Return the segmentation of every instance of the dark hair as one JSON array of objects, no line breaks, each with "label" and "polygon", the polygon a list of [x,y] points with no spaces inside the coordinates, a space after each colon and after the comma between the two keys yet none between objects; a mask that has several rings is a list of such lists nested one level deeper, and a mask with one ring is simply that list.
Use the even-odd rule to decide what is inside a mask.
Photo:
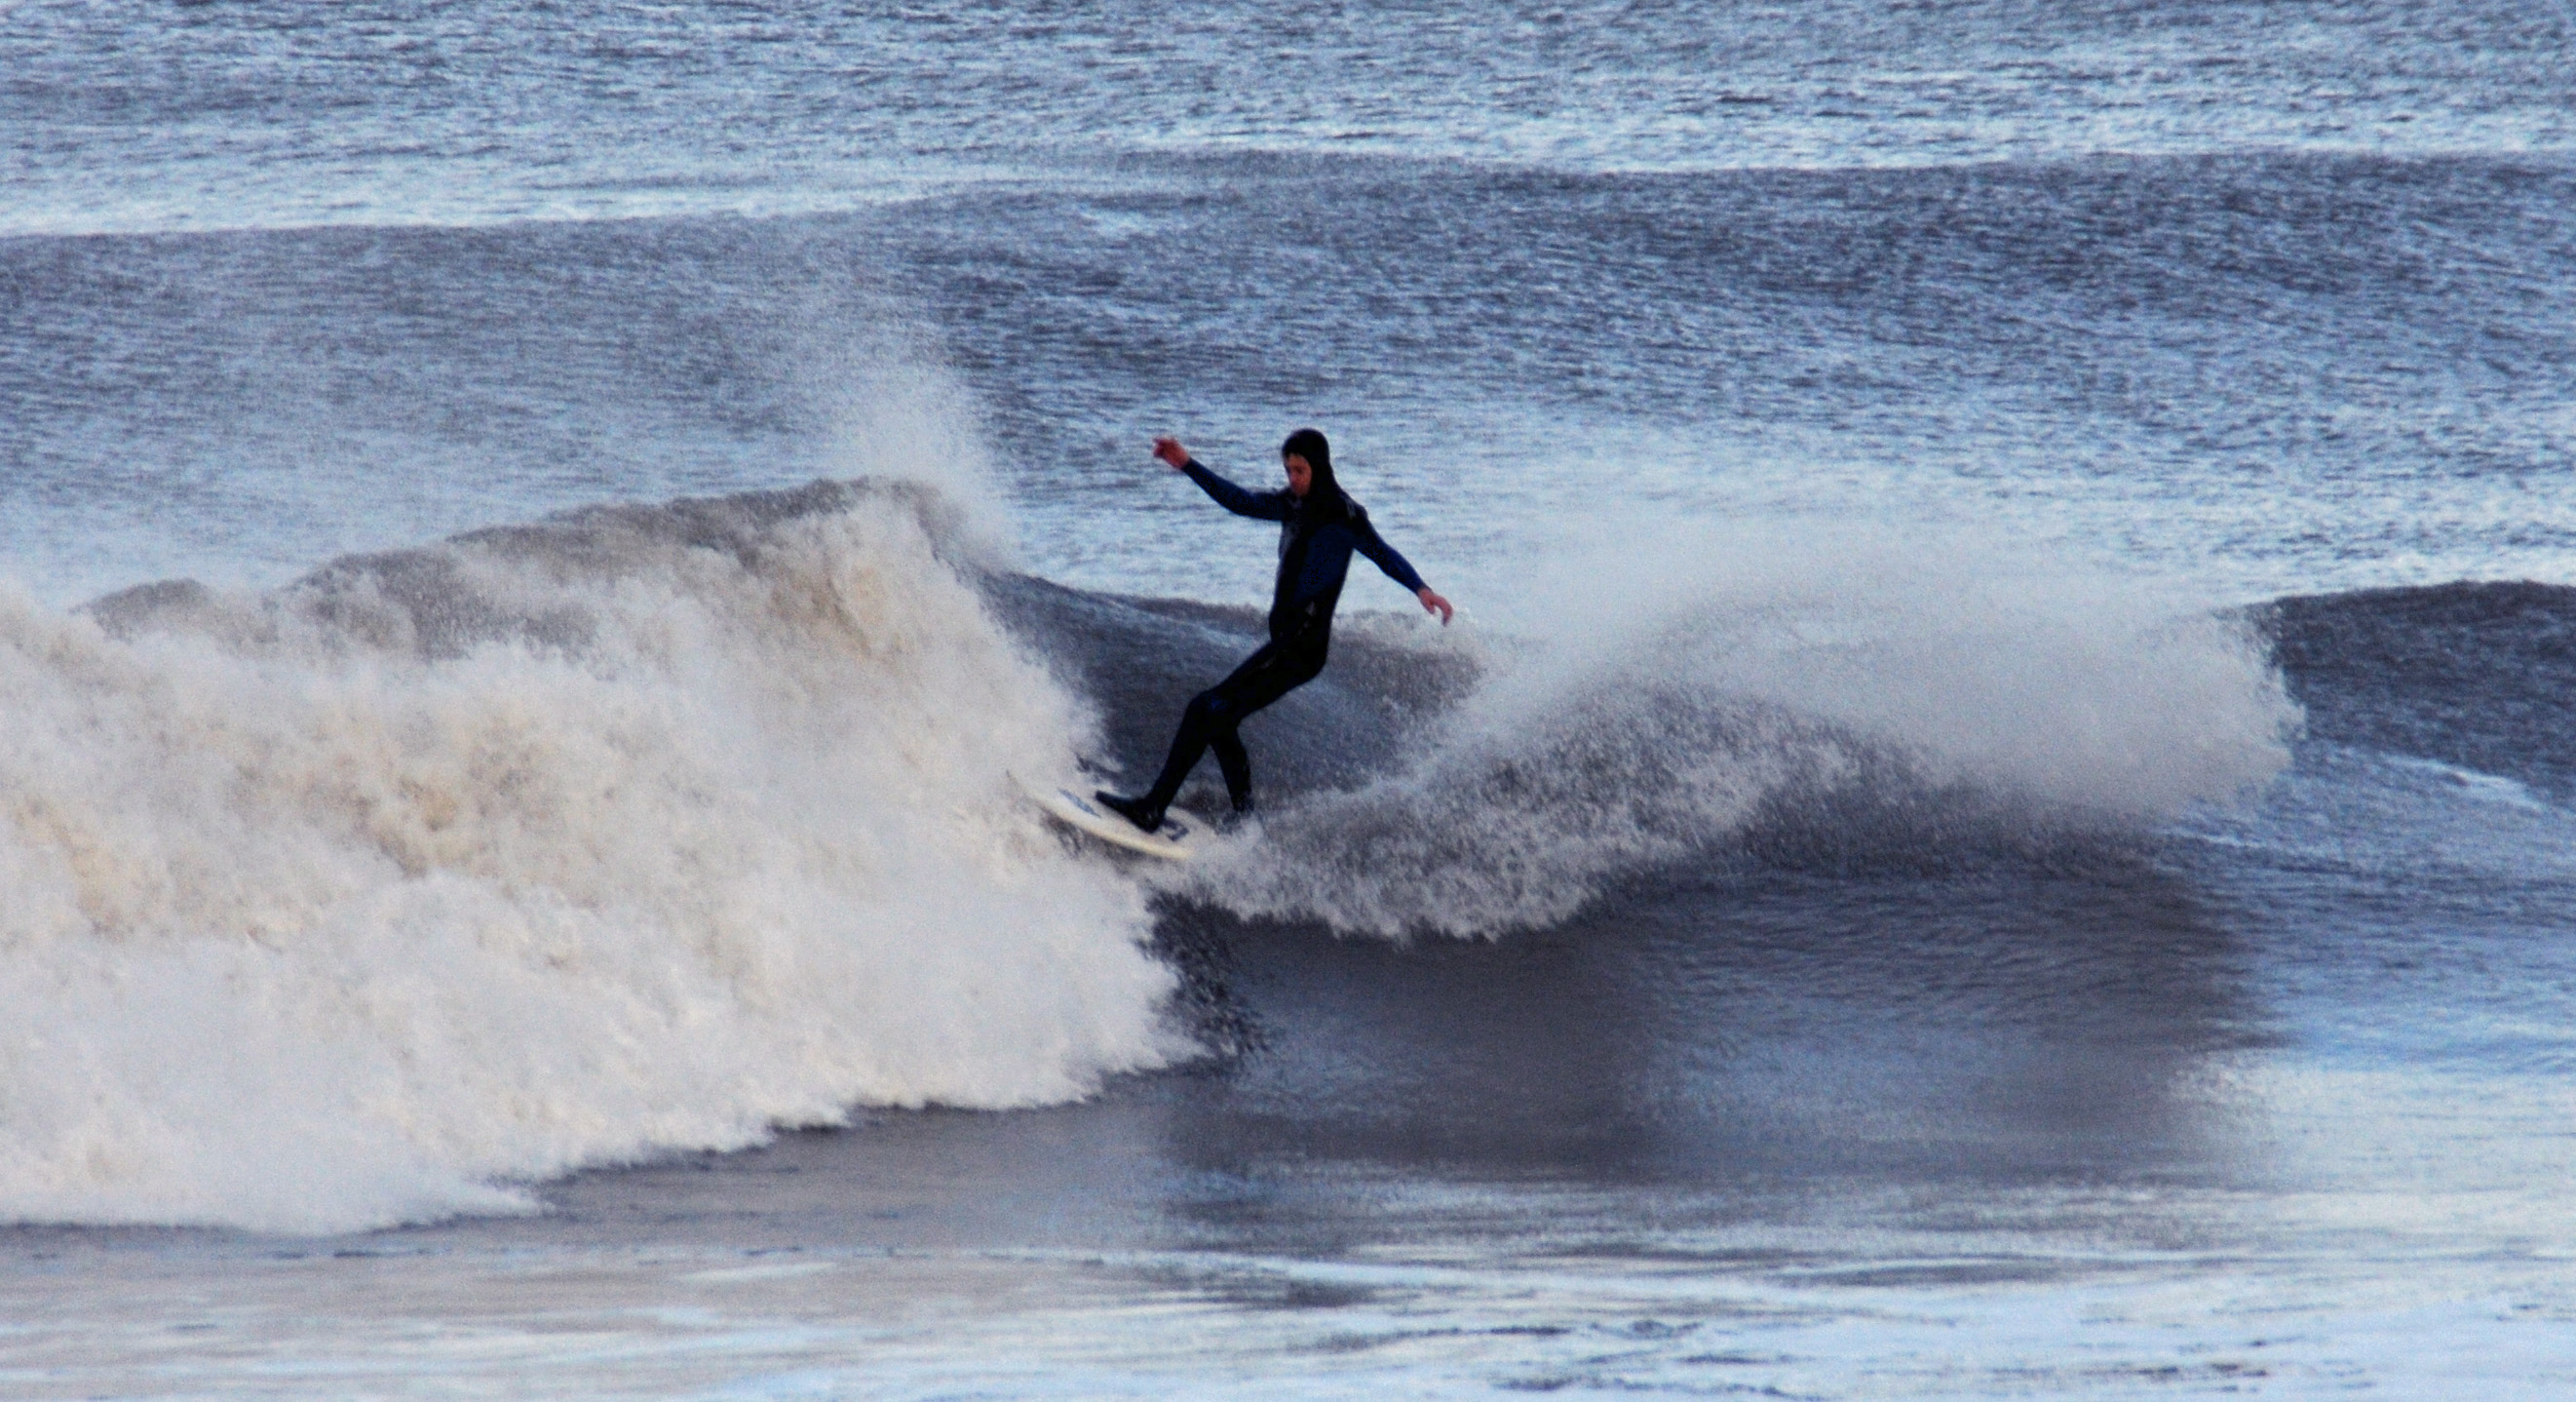
[{"label": "dark hair", "polygon": [[1313,472],[1303,512],[1319,520],[1346,518],[1355,513],[1356,508],[1338,486],[1331,461],[1329,443],[1320,431],[1309,427],[1293,431],[1282,444],[1281,457],[1293,455],[1303,457]]},{"label": "dark hair", "polygon": [[1320,480],[1331,481],[1330,449],[1325,436],[1318,430],[1311,428],[1300,428],[1289,435],[1281,447],[1282,458],[1291,455],[1303,456],[1316,472]]}]

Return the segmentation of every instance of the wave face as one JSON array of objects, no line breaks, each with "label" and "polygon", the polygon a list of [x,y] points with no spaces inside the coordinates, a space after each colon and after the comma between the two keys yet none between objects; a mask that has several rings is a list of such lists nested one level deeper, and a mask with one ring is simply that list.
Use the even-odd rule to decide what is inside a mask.
[{"label": "wave face", "polygon": [[855,1104],[1018,1107],[1081,1096],[1108,1074],[1163,1064],[1186,1051],[1159,1019],[1172,977],[1139,946],[1149,922],[1139,891],[1105,868],[1072,859],[1015,798],[1013,781],[1068,778],[1092,720],[985,608],[959,523],[928,493],[858,483],[659,507],[592,510],[406,552],[344,560],[274,595],[229,597],[185,582],[127,591],[70,614],[0,597],[0,678],[11,801],[0,831],[0,994],[14,1014],[0,1041],[0,1215],[18,1220],[189,1223],[321,1231],[529,1205],[511,1184],[677,1148],[743,1146],[781,1125],[835,1123]]},{"label": "wave face", "polygon": [[1943,865],[2003,843],[2018,850],[2136,830],[2200,803],[2227,801],[2281,771],[2300,718],[2254,628],[2205,609],[2183,607],[2110,579],[2071,576],[1987,545],[1775,532],[1735,539],[1704,535],[1638,542],[1586,565],[1540,607],[1539,645],[1491,656],[1487,680],[1424,740],[1421,759],[1374,782],[1293,805],[1200,882],[1208,896],[1253,916],[1322,918],[1340,929],[1379,935],[1489,935],[1559,922],[1618,883],[1660,870],[1743,857],[1795,865]]},{"label": "wave face", "polygon": [[2576,695],[2576,587],[2527,582],[2470,582],[2282,598],[2257,611],[2318,739],[2449,762],[2561,795],[2576,794],[2576,733],[2567,724],[2568,697]]}]

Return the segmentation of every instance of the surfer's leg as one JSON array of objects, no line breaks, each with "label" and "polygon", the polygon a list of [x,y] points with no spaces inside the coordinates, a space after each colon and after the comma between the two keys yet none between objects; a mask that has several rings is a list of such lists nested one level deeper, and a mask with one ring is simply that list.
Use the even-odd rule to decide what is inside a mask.
[{"label": "surfer's leg", "polygon": [[1220,685],[1228,691],[1227,707],[1208,731],[1207,746],[1215,752],[1227,789],[1231,808],[1238,814],[1250,812],[1254,806],[1249,755],[1238,734],[1243,721],[1320,673],[1324,659],[1322,648],[1272,648],[1263,649],[1269,656],[1255,658],[1263,664],[1257,668],[1248,664]]},{"label": "surfer's leg", "polygon": [[1225,699],[1216,688],[1195,696],[1185,709],[1165,763],[1155,782],[1140,801],[1140,805],[1157,816],[1164,811],[1209,745],[1214,727],[1211,723],[1212,714],[1225,709]]},{"label": "surfer's leg", "polygon": [[1214,751],[1226,784],[1231,808],[1237,813],[1248,813],[1253,807],[1249,756],[1241,742],[1237,727],[1228,727],[1210,736],[1210,748]]},{"label": "surfer's leg", "polygon": [[[1095,799],[1149,833],[1162,825],[1166,809],[1215,736],[1218,728],[1211,723],[1211,714],[1226,707],[1218,687],[1194,697],[1185,710],[1164,765],[1153,786],[1143,796],[1127,797],[1096,790]],[[1223,728],[1231,740],[1231,727]]]},{"label": "surfer's leg", "polygon": [[1247,710],[1243,703],[1259,690],[1251,684],[1266,667],[1261,653],[1215,686],[1196,695],[1186,708],[1164,768],[1141,802],[1156,815],[1166,808],[1206,749],[1216,746],[1221,767],[1231,770],[1227,752],[1249,767],[1234,729]]},{"label": "surfer's leg", "polygon": [[1186,706],[1161,773],[1147,793],[1130,798],[1099,792],[1097,799],[1148,832],[1160,826],[1166,809],[1215,736],[1222,732],[1239,752],[1239,742],[1232,742],[1233,720],[1237,718],[1237,695],[1268,666],[1276,648],[1266,644],[1218,684],[1196,695]]},{"label": "surfer's leg", "polygon": [[1256,675],[1247,678],[1236,696],[1232,722],[1210,734],[1209,744],[1217,758],[1226,783],[1231,809],[1238,814],[1249,814],[1254,806],[1249,754],[1239,738],[1241,722],[1319,674],[1325,659],[1321,648],[1284,651]]},{"label": "surfer's leg", "polygon": [[1152,788],[1134,799],[1099,793],[1098,799],[1148,831],[1160,826],[1165,811],[1203,754],[1214,746],[1236,807],[1249,806],[1250,762],[1235,731],[1243,719],[1318,674],[1323,664],[1322,648],[1284,648],[1274,643],[1264,645],[1224,680],[1193,698],[1185,710],[1164,767]]}]

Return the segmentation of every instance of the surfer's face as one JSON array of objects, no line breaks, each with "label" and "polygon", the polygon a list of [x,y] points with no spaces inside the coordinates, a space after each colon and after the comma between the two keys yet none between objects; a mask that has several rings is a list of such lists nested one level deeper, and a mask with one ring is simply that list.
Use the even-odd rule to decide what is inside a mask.
[{"label": "surfer's face", "polygon": [[1311,466],[1303,454],[1291,454],[1283,455],[1283,464],[1289,489],[1292,494],[1301,498],[1308,493],[1312,483],[1313,474]]}]

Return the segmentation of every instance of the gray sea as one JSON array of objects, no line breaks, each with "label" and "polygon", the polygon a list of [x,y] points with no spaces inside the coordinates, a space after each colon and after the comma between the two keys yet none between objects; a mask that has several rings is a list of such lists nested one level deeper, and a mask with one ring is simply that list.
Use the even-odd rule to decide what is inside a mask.
[{"label": "gray sea", "polygon": [[[1448,1397],[1532,1391],[1813,1398],[2576,1397],[2576,12],[2559,3],[2123,3],[852,6],[6,2],[0,8],[0,1393],[12,1397]],[[1302,425],[1329,433],[1343,484],[1462,615],[1445,630],[1360,563],[1324,677],[1246,726],[1264,810],[1184,866],[1113,856],[1048,826],[1028,794],[1149,774],[1182,704],[1259,641],[1274,540],[1152,461],[1158,433],[1252,486]]]}]

